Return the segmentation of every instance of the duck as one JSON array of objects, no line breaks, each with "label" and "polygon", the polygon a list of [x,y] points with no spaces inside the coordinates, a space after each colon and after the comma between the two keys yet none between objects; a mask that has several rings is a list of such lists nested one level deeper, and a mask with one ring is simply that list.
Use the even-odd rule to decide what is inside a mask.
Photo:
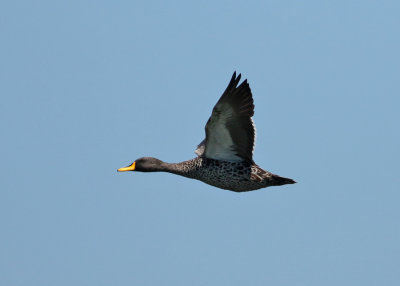
[{"label": "duck", "polygon": [[256,128],[252,118],[254,114],[254,103],[252,93],[246,78],[240,85],[241,73],[237,76],[235,71],[227,87],[214,107],[205,127],[205,138],[197,147],[195,151],[196,157],[190,160],[178,163],[168,163],[152,157],[141,157],[128,166],[116,170],[120,172],[132,171],[139,172],[166,172],[201,181],[215,187],[235,192],[246,192],[268,187],[296,183],[293,179],[282,177],[262,169],[253,160],[253,153],[255,146]]}]

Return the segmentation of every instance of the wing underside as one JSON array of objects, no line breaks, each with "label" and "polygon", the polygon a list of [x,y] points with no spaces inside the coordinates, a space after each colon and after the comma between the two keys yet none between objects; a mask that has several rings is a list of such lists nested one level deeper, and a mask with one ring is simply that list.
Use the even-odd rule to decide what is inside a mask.
[{"label": "wing underside", "polygon": [[206,138],[200,143],[195,152],[197,155],[219,160],[230,161],[247,161],[252,162],[252,155],[254,147],[255,137],[255,128],[254,123],[251,117],[254,115],[254,104],[250,88],[246,79],[238,86],[241,76],[236,77],[235,71],[227,88],[213,109],[212,114],[207,123],[205,128],[206,134]]}]

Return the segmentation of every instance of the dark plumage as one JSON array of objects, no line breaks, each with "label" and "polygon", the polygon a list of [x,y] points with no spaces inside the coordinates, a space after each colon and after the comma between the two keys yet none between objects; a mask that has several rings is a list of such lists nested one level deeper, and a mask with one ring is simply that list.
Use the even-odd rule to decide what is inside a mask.
[{"label": "dark plumage", "polygon": [[241,75],[237,76],[235,71],[228,86],[214,108],[205,128],[206,138],[200,143],[195,151],[198,157],[179,163],[167,163],[152,157],[144,157],[138,159],[128,167],[117,169],[121,171],[162,172],[167,172],[199,180],[216,187],[237,192],[242,192],[254,190],[270,186],[275,186],[296,183],[292,179],[281,177],[264,170],[254,163],[252,156],[255,142],[255,127],[252,118],[254,114],[254,103],[249,85],[245,79],[238,87]]}]

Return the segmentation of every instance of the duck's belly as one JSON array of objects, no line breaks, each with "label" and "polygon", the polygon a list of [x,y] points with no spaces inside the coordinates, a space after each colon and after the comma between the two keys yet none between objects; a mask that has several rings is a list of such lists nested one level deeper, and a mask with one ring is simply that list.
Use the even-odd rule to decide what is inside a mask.
[{"label": "duck's belly", "polygon": [[216,162],[213,160],[211,161],[207,160],[206,164],[199,166],[192,172],[190,177],[196,179],[213,186],[223,189],[239,192],[249,191],[267,187],[267,182],[259,181],[255,181],[251,179],[252,170],[252,166],[250,164],[227,162],[222,162],[220,161]]},{"label": "duck's belly", "polygon": [[218,180],[220,179],[215,180],[211,180],[201,179],[203,182],[216,187],[223,189],[230,190],[236,192],[243,192],[255,190],[262,188],[267,187],[266,185],[255,184],[254,182],[250,181],[243,181],[237,182],[226,180]]}]

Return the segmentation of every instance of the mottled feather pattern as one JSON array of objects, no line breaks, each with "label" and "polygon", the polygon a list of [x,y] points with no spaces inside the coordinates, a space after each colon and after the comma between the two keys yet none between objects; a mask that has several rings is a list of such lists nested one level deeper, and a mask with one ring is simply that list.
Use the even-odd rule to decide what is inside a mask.
[{"label": "mottled feather pattern", "polygon": [[211,159],[203,157],[199,157],[180,163],[173,164],[172,173],[178,174],[190,178],[200,180],[208,184],[215,186],[219,188],[226,189],[238,192],[249,191],[275,185],[274,175],[254,164],[246,162],[229,162]]}]

